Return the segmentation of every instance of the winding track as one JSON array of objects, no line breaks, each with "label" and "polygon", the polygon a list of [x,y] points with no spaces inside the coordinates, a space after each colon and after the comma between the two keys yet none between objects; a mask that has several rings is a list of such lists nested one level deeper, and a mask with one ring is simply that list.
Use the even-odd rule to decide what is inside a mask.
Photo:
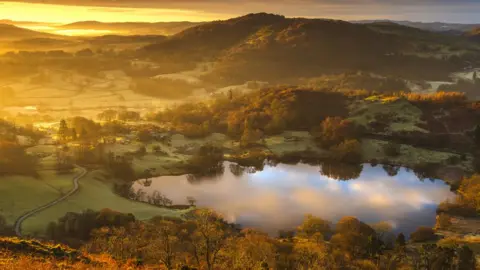
[{"label": "winding track", "polygon": [[79,188],[79,183],[78,181],[87,174],[87,170],[84,168],[77,165],[74,166],[82,171],[81,172],[81,173],[74,177],[73,180],[74,188],[68,192],[68,193],[57,199],[49,203],[34,209],[27,212],[21,216],[15,221],[14,228],[15,232],[18,237],[22,237],[21,228],[23,222],[30,217],[55,205],[65,200],[77,192]]}]

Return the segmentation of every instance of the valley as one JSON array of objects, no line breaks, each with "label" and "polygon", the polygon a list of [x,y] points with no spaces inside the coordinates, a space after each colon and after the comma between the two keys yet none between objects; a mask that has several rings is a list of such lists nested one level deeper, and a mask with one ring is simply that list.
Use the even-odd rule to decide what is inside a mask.
[{"label": "valley", "polygon": [[[418,256],[447,253],[457,265],[466,253],[470,264],[480,260],[479,230],[480,112],[480,44],[472,37],[429,30],[434,25],[377,21],[353,23],[339,20],[292,18],[262,12],[220,21],[200,23],[115,23],[85,22],[52,26],[51,31],[32,30],[8,24],[0,26],[0,195],[0,228],[3,235],[52,241],[91,253],[94,262],[99,254],[108,254],[113,269],[137,263],[136,268],[157,264],[159,256],[150,237],[159,237],[158,245],[175,245],[176,263],[214,270],[209,254],[201,263],[195,248],[204,248],[197,238],[210,232],[218,243],[224,269],[242,269],[235,260],[243,241],[257,241],[266,249],[264,258],[249,258],[253,270],[262,262],[262,269],[326,269],[327,265],[344,264],[346,269],[420,269],[412,265],[422,263]],[[64,254],[83,264],[90,260],[60,245],[51,253],[49,245],[10,238],[0,238],[0,255],[13,252],[1,247],[27,246],[27,256]],[[302,260],[305,252],[315,252],[313,261]],[[74,32],[83,28],[93,32],[77,37]],[[174,269],[171,262],[161,261],[166,269]],[[382,267],[390,263],[400,268]],[[115,249],[121,242],[125,250]]]}]

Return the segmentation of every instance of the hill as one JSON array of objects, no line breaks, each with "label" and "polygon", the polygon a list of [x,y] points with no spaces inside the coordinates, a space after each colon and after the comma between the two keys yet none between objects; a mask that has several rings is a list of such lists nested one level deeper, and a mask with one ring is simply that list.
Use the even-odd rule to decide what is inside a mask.
[{"label": "hill", "polygon": [[101,30],[108,30],[113,32],[117,34],[132,35],[172,35],[180,32],[188,28],[199,25],[202,23],[192,22],[158,22],[154,23],[138,22],[123,22],[109,23],[94,21],[83,21],[81,22],[77,22],[60,26],[57,28],[64,29],[78,29]]},{"label": "hill", "polygon": [[456,34],[461,34],[465,32],[469,32],[475,28],[480,27],[480,24],[460,24],[456,23],[436,22],[420,22],[404,21],[382,20],[362,20],[358,21],[351,21],[357,23],[366,23],[366,24],[382,22],[388,22],[402,25],[406,26],[420,29],[428,31],[437,32]]},{"label": "hill", "polygon": [[460,63],[453,64],[442,60],[452,55],[461,55],[462,51],[470,49],[471,45],[464,39],[434,34],[426,31],[394,24],[355,24],[343,21],[319,19],[291,18],[271,14],[261,13],[248,15],[224,21],[217,21],[190,28],[169,38],[163,42],[145,47],[143,53],[162,59],[166,57],[180,61],[192,61],[213,60],[217,62],[210,79],[217,81],[242,82],[248,80],[280,80],[287,83],[292,78],[316,76],[320,74],[360,70],[389,72],[394,75],[399,72],[409,76],[416,76],[420,73],[435,76],[446,76],[450,70],[459,68]]},{"label": "hill", "polygon": [[165,36],[157,35],[130,35],[126,36],[116,35],[105,35],[103,36],[85,38],[84,40],[89,43],[93,45],[105,45],[118,44],[122,44],[129,43],[127,44],[138,43],[148,43],[146,44],[154,43],[163,42],[166,38]]},{"label": "hill", "polygon": [[36,31],[14,26],[9,24],[0,24],[0,41],[9,41],[25,39],[49,38],[53,38],[60,37],[55,35]]}]

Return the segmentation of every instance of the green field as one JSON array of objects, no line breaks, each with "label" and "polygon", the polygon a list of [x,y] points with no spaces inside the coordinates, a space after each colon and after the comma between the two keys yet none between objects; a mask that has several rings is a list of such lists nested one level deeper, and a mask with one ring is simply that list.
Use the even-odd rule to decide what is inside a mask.
[{"label": "green field", "polygon": [[327,154],[327,151],[320,149],[315,142],[309,132],[295,131],[286,131],[279,135],[269,137],[265,138],[265,146],[275,155],[281,156],[290,153],[306,151],[311,151],[316,153],[321,156]]},{"label": "green field", "polygon": [[125,213],[130,213],[134,214],[136,218],[141,220],[148,219],[155,216],[168,216],[179,217],[190,210],[173,210],[161,208],[143,203],[128,200],[117,195],[112,192],[111,184],[103,179],[101,172],[97,171],[88,173],[85,177],[80,180],[80,188],[78,192],[64,201],[28,219],[23,223],[22,232],[27,235],[39,235],[43,234],[46,227],[49,222],[57,220],[68,212],[81,212],[88,209],[99,210],[106,208]]},{"label": "green field", "polygon": [[0,177],[0,194],[2,194],[2,198],[0,201],[0,214],[4,216],[9,224],[13,224],[17,218],[24,213],[37,207],[50,202],[56,199],[73,188],[72,179],[78,171],[76,171],[70,174],[57,175],[55,171],[46,170],[39,172],[40,176],[38,179],[32,177],[22,176],[12,176]]},{"label": "green field", "polygon": [[381,122],[387,125],[383,132],[377,132],[383,134],[390,134],[402,131],[416,131],[425,133],[429,132],[421,128],[418,126],[425,123],[421,119],[422,115],[422,111],[418,108],[406,100],[402,99],[386,99],[381,96],[373,96],[353,105],[351,115],[349,119],[357,124],[366,127],[368,130],[370,124],[376,122]]},{"label": "green field", "polygon": [[[413,167],[416,165],[424,163],[448,164],[447,160],[452,157],[456,157],[460,160],[460,155],[453,153],[437,151],[425,149],[403,144],[400,144],[400,154],[395,157],[387,156],[384,152],[384,146],[389,143],[387,141],[372,139],[362,139],[362,153],[363,159],[367,161],[375,159],[379,162],[383,160],[387,160],[392,163],[408,167]],[[469,156],[465,161],[461,161],[457,166],[467,171],[471,170],[471,161]]]}]

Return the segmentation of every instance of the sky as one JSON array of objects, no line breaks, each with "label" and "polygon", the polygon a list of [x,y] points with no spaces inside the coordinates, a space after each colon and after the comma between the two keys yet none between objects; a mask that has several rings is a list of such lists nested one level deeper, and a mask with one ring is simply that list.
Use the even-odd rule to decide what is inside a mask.
[{"label": "sky", "polygon": [[4,1],[0,0],[0,19],[6,19],[18,21],[35,21],[55,23],[68,23],[77,21],[94,20],[107,22],[134,21],[156,22],[161,21],[208,21],[225,19],[250,13],[263,12],[276,13],[291,17],[327,18],[347,20],[382,19],[419,21],[428,22],[437,21],[463,23],[480,23],[480,0],[262,0],[119,0],[18,0]]}]

